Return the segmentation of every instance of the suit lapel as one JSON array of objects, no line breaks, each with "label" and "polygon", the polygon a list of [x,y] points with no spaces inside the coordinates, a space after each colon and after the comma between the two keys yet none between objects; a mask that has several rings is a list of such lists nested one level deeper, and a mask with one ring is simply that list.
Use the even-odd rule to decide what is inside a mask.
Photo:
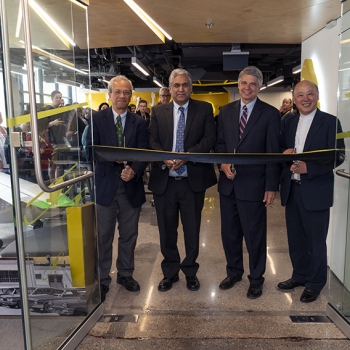
[{"label": "suit lapel", "polygon": [[134,130],[135,124],[135,116],[131,113],[128,111],[126,116],[126,120],[124,129],[123,136],[125,141],[125,145],[123,141],[123,146],[125,147],[129,147],[130,143],[131,136]]},{"label": "suit lapel", "polygon": [[189,103],[188,107],[186,123],[184,136],[184,140],[185,140],[188,134],[190,128],[195,116],[196,112],[196,106],[195,102],[191,99],[189,99]]},{"label": "suit lapel", "polygon": [[[291,129],[287,136],[286,134],[287,142],[286,144],[289,149],[290,148],[295,148],[295,139],[297,128],[299,122],[300,116],[300,114],[299,114],[294,117],[293,118],[291,124]],[[288,147],[290,144],[291,146],[292,147]]]},{"label": "suit lapel", "polygon": [[113,146],[118,146],[118,142],[117,138],[115,122],[114,121],[114,117],[113,113],[112,108],[109,108],[108,111],[104,117],[105,119],[106,131],[110,140],[110,141]]},{"label": "suit lapel", "polygon": [[322,113],[317,109],[316,113],[311,124],[309,131],[306,138],[304,148],[303,150],[304,152],[309,150],[311,143],[316,134],[322,123],[323,119]]},{"label": "suit lapel", "polygon": [[240,108],[240,100],[239,100],[235,102],[232,110],[230,110],[229,118],[232,119],[233,123],[227,123],[227,127],[231,129],[233,130],[229,130],[228,134],[233,136],[234,143],[235,143],[233,148],[236,149],[240,141],[239,136],[239,128]]},{"label": "suit lapel", "polygon": [[[173,146],[173,140],[174,126],[173,107],[173,102],[172,102],[166,105],[165,115],[166,121],[167,134],[169,135],[168,142],[169,142],[167,146],[171,150]],[[164,116],[160,116],[161,119]]]}]

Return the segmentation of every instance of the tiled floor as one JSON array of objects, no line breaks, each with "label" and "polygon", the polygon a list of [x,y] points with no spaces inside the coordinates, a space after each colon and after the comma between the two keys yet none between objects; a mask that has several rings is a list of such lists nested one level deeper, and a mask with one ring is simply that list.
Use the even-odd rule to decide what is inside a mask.
[{"label": "tiled floor", "polygon": [[[203,211],[200,241],[199,270],[197,275],[201,284],[200,290],[196,292],[187,291],[184,274],[180,274],[180,281],[176,283],[170,291],[162,293],[157,290],[158,283],[163,278],[160,266],[162,258],[159,249],[159,239],[155,211],[149,202],[151,194],[142,209],[138,243],[136,249],[136,265],[134,277],[141,285],[141,292],[131,293],[115,283],[116,269],[112,271],[113,281],[104,306],[104,315],[139,315],[138,323],[106,323],[100,320],[76,349],[234,349],[333,349],[350,349],[350,342],[333,323],[310,323],[296,324],[291,322],[289,315],[324,315],[328,296],[328,285],[315,303],[303,304],[299,300],[303,288],[299,287],[291,293],[284,293],[277,290],[277,283],[291,276],[291,265],[289,260],[283,209],[280,205],[279,197],[268,210],[268,256],[263,294],[258,300],[247,299],[246,294],[249,284],[246,276],[230,290],[223,291],[217,286],[225,276],[225,259],[221,241],[220,230],[219,203],[216,186],[208,190]],[[179,245],[183,253],[183,241],[180,228]],[[245,267],[248,267],[247,254],[245,250]]]}]

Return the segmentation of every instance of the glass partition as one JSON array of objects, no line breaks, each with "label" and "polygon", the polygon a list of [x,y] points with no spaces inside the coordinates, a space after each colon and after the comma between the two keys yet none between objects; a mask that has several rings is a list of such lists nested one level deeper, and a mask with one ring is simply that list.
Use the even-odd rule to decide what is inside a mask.
[{"label": "glass partition", "polygon": [[341,122],[344,133],[337,137],[344,137],[346,152],[346,158],[340,169],[336,171],[334,199],[331,249],[329,304],[327,307],[327,313],[330,317],[345,334],[350,338],[350,234],[350,222],[349,218],[350,200],[350,143],[347,133],[350,129],[349,109],[350,105],[350,5],[349,1],[343,3],[342,10],[340,44],[340,48],[338,100],[338,117]]},{"label": "glass partition", "polygon": [[[9,220],[10,232],[0,250],[0,314],[16,316],[18,330],[22,330],[21,314],[23,318],[24,337],[10,348],[45,349],[63,348],[72,334],[76,332],[100,304],[99,283],[95,265],[96,257],[96,238],[93,178],[84,176],[93,172],[92,155],[87,144],[91,133],[89,126],[91,112],[89,108],[90,82],[87,19],[87,7],[77,1],[21,0],[2,0],[5,22],[3,26],[3,66],[0,72],[3,84],[4,102],[0,110],[7,128],[1,144],[1,155],[7,160],[1,173],[0,204],[0,231]],[[36,169],[47,187],[64,183],[68,180],[78,180],[52,192],[47,192],[39,187],[40,181]],[[30,68],[25,46],[31,41],[34,82],[30,81]],[[30,32],[27,31],[24,7],[29,10]],[[3,322],[0,317],[0,327],[12,327],[10,323]],[[39,149],[34,145],[37,133]],[[40,154],[39,163],[35,161],[36,153]],[[7,339],[4,348],[9,348]],[[25,255],[21,261],[21,250]]]}]

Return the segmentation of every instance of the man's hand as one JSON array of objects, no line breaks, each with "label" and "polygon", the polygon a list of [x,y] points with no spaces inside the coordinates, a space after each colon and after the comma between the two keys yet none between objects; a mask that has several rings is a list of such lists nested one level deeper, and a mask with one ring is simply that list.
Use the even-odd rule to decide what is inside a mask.
[{"label": "man's hand", "polygon": [[64,124],[65,122],[59,118],[55,119],[55,120],[50,122],[49,124],[50,128],[52,126],[58,126]]},{"label": "man's hand", "polygon": [[126,165],[126,166],[122,171],[121,175],[121,179],[125,182],[128,182],[134,178],[135,174],[134,170],[128,165]]},{"label": "man's hand", "polygon": [[295,154],[296,152],[296,150],[292,148],[288,148],[290,149],[286,149],[283,153],[284,154]]},{"label": "man's hand", "polygon": [[301,174],[306,174],[307,172],[307,167],[306,163],[302,161],[298,161],[298,162],[292,164],[290,168],[290,170],[292,173]]},{"label": "man's hand", "polygon": [[275,198],[275,191],[265,191],[263,202],[265,203],[265,207],[266,207],[272,204]]},{"label": "man's hand", "polygon": [[234,179],[236,175],[236,171],[232,172],[231,168],[231,164],[221,164],[221,168],[223,172],[224,172],[226,176],[229,180],[233,180]]},{"label": "man's hand", "polygon": [[163,161],[166,166],[169,170],[174,170],[176,171],[178,169],[188,161],[177,159],[173,159],[175,160],[165,160]]}]

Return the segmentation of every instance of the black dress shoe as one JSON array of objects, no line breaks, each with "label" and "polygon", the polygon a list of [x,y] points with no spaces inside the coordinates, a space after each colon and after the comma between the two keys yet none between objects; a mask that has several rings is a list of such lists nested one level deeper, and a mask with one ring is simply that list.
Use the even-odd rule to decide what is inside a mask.
[{"label": "black dress shoe", "polygon": [[131,291],[138,291],[140,290],[140,286],[138,282],[135,280],[134,280],[132,276],[122,277],[118,275],[117,278],[117,283],[120,284],[124,286],[126,290]]},{"label": "black dress shoe", "polygon": [[225,290],[232,288],[234,285],[236,283],[242,280],[242,276],[238,276],[234,277],[227,276],[220,284],[219,287],[220,289]]},{"label": "black dress shoe", "polygon": [[191,291],[195,291],[199,290],[200,286],[200,284],[198,278],[195,276],[186,276],[186,282],[187,280],[186,286],[187,284],[187,289]]},{"label": "black dress shoe", "polygon": [[259,298],[262,294],[262,290],[263,286],[261,285],[259,285],[251,284],[248,290],[247,295],[248,298],[253,299]]},{"label": "black dress shoe", "polygon": [[109,289],[109,287],[105,285],[102,285],[101,283],[100,288],[100,292],[101,302],[104,302],[106,298],[106,294],[108,293]]},{"label": "black dress shoe", "polygon": [[278,286],[279,289],[284,290],[294,289],[295,287],[304,286],[306,285],[304,283],[296,282],[291,278],[287,280],[279,283]]},{"label": "black dress shoe", "polygon": [[312,302],[315,301],[320,293],[319,291],[314,290],[307,288],[305,288],[300,298],[300,301],[306,303]]},{"label": "black dress shoe", "polygon": [[162,292],[165,292],[171,289],[173,284],[174,283],[178,281],[179,281],[179,277],[177,274],[175,277],[171,278],[163,278],[159,284],[158,286],[158,290]]}]

